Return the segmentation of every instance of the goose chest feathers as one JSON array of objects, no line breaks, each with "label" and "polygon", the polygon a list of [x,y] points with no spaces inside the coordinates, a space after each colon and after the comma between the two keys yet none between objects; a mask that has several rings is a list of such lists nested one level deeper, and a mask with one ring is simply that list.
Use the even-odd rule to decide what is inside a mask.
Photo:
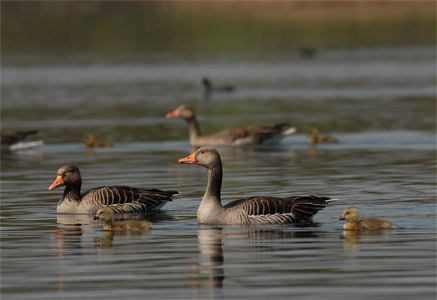
[{"label": "goose chest feathers", "polygon": [[82,183],[80,171],[76,165],[64,165],[58,170],[56,179],[49,188],[50,191],[58,187],[65,186],[63,194],[57,206],[57,213],[82,214],[95,214],[99,208],[108,207],[116,213],[140,213],[159,209],[168,202],[172,200],[173,195],[180,194],[176,191],[164,191],[157,189],[152,189],[138,188],[126,186],[104,186],[90,189],[81,194],[81,187]]},{"label": "goose chest feathers", "polygon": [[194,110],[189,105],[181,105],[175,110],[166,115],[167,118],[183,118],[188,122],[189,128],[189,138],[191,146],[207,146],[228,145],[232,145],[236,146],[241,145],[258,145],[275,144],[279,143],[281,139],[292,134],[297,130],[293,127],[290,127],[288,123],[281,123],[270,126],[231,128],[233,129],[224,130],[212,135],[202,135],[198,124]]},{"label": "goose chest feathers", "polygon": [[187,157],[180,159],[178,163],[197,164],[208,168],[208,181],[206,191],[198,208],[197,217],[199,223],[210,224],[223,224],[237,225],[260,224],[283,224],[299,222],[309,222],[316,213],[326,207],[330,201],[334,201],[327,197],[321,197],[313,195],[305,196],[292,196],[284,198],[264,196],[249,197],[231,202],[223,206],[221,202],[220,194],[222,181],[222,167],[220,155],[215,148],[205,147],[198,150],[194,153]]}]

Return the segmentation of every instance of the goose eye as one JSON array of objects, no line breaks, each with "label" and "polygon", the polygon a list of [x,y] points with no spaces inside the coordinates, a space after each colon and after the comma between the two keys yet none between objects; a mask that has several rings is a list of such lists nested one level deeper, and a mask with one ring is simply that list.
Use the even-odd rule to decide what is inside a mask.
[{"label": "goose eye", "polygon": [[202,155],[204,153],[206,152],[203,150],[201,150]]},{"label": "goose eye", "polygon": [[350,212],[346,212],[345,214],[348,215],[346,214],[350,214]]}]

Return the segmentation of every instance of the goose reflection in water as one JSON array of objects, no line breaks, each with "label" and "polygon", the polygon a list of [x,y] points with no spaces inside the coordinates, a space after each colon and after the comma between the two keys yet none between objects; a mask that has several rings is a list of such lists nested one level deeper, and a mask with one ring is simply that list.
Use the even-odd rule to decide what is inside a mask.
[{"label": "goose reflection in water", "polygon": [[[82,248],[82,243],[85,242],[83,234],[89,232],[102,231],[104,237],[93,237],[92,240],[95,248],[112,248],[114,236],[149,236],[149,231],[120,231],[112,232],[103,230],[103,224],[98,220],[94,220],[94,215],[88,214],[57,214],[58,229],[54,230],[52,235],[57,242],[57,246],[54,248],[59,248],[59,256],[63,256],[63,250],[74,248]],[[134,220],[148,220],[153,221],[172,218],[165,213],[161,213],[147,214],[118,214],[114,216],[118,220],[123,220],[127,219]],[[67,252],[71,254],[75,253]]]},{"label": "goose reflection in water", "polygon": [[[286,240],[292,238],[309,238],[317,236],[312,230],[299,230],[297,231],[281,230],[287,228],[279,225],[275,228],[270,227],[266,229],[265,227],[246,227],[238,228],[231,226],[221,226],[219,227],[199,224],[198,231],[198,237],[199,257],[198,264],[192,268],[192,278],[191,282],[188,286],[194,288],[211,288],[211,298],[218,298],[220,292],[225,278],[225,271],[224,267],[225,261],[225,254],[223,250],[224,241],[228,244],[238,243],[238,246],[245,252],[253,252],[255,262],[262,262],[264,258],[256,254],[261,251],[269,251],[273,249],[268,243],[272,240]],[[311,223],[311,228],[315,225]]]}]

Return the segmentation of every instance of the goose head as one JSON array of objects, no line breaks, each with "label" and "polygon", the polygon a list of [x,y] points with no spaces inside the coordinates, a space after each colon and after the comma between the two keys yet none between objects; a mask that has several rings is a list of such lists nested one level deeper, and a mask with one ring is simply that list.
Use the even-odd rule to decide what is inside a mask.
[{"label": "goose head", "polygon": [[167,118],[182,118],[186,120],[190,120],[195,118],[195,113],[192,107],[191,107],[187,105],[180,105],[179,107],[174,110],[174,111],[167,114],[166,117]]},{"label": "goose head", "polygon": [[345,220],[346,222],[350,222],[354,223],[358,222],[359,214],[359,212],[357,208],[353,207],[350,207],[345,209],[342,215],[339,219],[340,220]]},{"label": "goose head", "polygon": [[202,147],[192,154],[184,158],[179,159],[178,163],[195,164],[196,164],[209,168],[221,163],[220,155],[216,149],[212,147]]},{"label": "goose head", "polygon": [[58,187],[62,186],[81,185],[81,177],[79,169],[74,165],[65,165],[61,167],[60,167],[57,172],[57,176],[54,182],[50,185],[49,190],[52,190]]}]

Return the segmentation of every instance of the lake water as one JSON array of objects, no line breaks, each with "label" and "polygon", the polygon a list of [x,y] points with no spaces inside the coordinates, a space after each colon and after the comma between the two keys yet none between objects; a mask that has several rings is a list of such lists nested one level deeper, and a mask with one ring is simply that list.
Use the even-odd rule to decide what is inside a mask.
[{"label": "lake water", "polygon": [[[36,128],[46,145],[31,150],[1,154],[1,299],[239,299],[436,299],[436,91],[435,48],[386,48],[348,51],[325,51],[310,60],[293,57],[281,60],[209,63],[193,62],[118,64],[40,64],[2,66],[2,130]],[[176,164],[178,159],[191,153],[183,120],[165,120],[165,114],[183,102],[196,107],[203,132],[210,133],[229,127],[288,121],[297,127],[297,132],[275,147],[247,148],[220,148],[224,167],[223,202],[254,195],[283,196],[309,194],[323,195],[340,199],[315,216],[314,223],[307,226],[259,226],[255,227],[199,226],[195,214],[206,186],[206,170],[202,167]],[[163,207],[162,212],[145,215],[155,226],[149,233],[124,232],[109,234],[90,216],[56,215],[56,205],[62,190],[47,191],[59,167],[68,163],[79,165],[83,179],[83,190],[102,185],[128,185],[180,190],[183,194]],[[382,218],[398,225],[396,230],[357,233],[343,231],[339,215],[348,206],[358,206],[362,216]],[[217,94],[205,102],[196,80],[205,73],[218,83],[236,85],[236,91],[231,94]],[[338,144],[312,146],[308,144],[307,133],[313,126],[340,139]],[[111,148],[88,150],[82,144],[83,137],[90,133],[115,144]]]}]

